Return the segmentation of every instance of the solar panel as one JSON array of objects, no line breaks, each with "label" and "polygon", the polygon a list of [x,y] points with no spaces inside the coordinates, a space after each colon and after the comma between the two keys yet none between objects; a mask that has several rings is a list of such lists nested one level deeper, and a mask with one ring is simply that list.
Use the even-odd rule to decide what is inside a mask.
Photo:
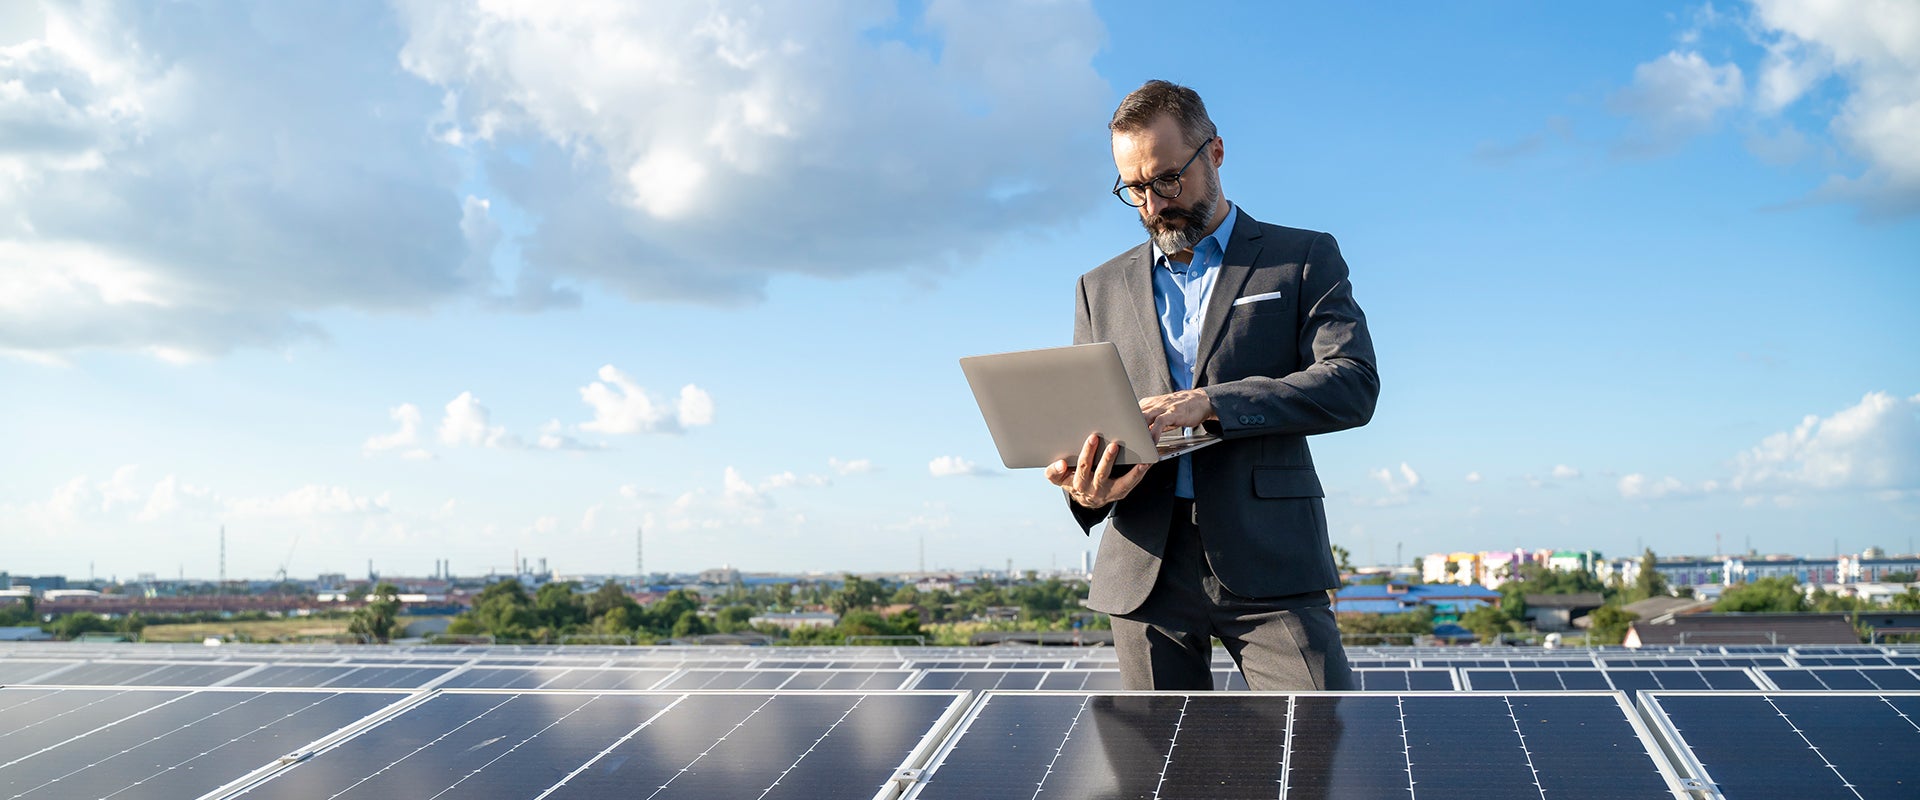
[{"label": "solar panel", "polygon": [[821,680],[821,673],[839,673],[845,676],[842,681],[857,680],[862,687],[873,689],[896,689],[905,685],[914,673],[910,670],[766,670],[740,669],[692,669],[681,672],[656,688],[663,690],[681,691],[704,690],[775,690],[806,687],[810,683]]},{"label": "solar panel", "polygon": [[1797,665],[1807,667],[1830,666],[1920,666],[1920,655],[1848,655],[1804,656],[1796,654],[1793,659]]},{"label": "solar panel", "polygon": [[1920,690],[1920,670],[1904,667],[1823,667],[1800,669],[1761,669],[1760,674],[1776,688],[1784,690]]},{"label": "solar panel", "polygon": [[1833,694],[1723,693],[1698,694],[1646,693],[1639,698],[1653,721],[1673,745],[1680,771],[1710,784],[1724,797],[1846,798],[1850,800],[1914,797],[1920,780],[1920,714],[1920,692]]},{"label": "solar panel", "polygon": [[0,689],[0,727],[9,733],[0,739],[0,784],[14,797],[180,798],[201,796],[269,765],[281,757],[403,700],[404,693],[278,692],[218,690],[174,691],[106,689],[39,689],[20,687]]},{"label": "solar panel", "polygon": [[54,671],[75,666],[80,662],[0,660],[0,685],[5,685],[26,683]]},{"label": "solar panel", "polygon": [[243,796],[250,798],[422,798],[456,793],[464,798],[727,797],[780,797],[875,796],[888,788],[898,771],[920,760],[962,708],[964,696],[953,693],[541,694],[461,691],[442,693],[252,787]]},{"label": "solar panel", "polygon": [[103,661],[88,663],[35,678],[22,684],[86,686],[211,686],[252,669],[253,664],[123,662]]},{"label": "solar panel", "polygon": [[1750,690],[1762,688],[1749,671],[1742,669],[1673,667],[1669,668],[1584,669],[1461,669],[1460,674],[1464,688],[1475,691],[1623,691],[1716,689],[1721,690]]},{"label": "solar panel", "polygon": [[1647,748],[1629,711],[1615,695],[1374,695],[1334,693],[1292,695],[1178,694],[1113,695],[993,692],[977,705],[907,796],[921,798],[1033,797],[1237,797],[1564,798],[1682,798],[1664,761]]},{"label": "solar panel", "polygon": [[1457,688],[1453,669],[1354,669],[1355,690],[1370,692],[1440,691],[1453,690]]}]

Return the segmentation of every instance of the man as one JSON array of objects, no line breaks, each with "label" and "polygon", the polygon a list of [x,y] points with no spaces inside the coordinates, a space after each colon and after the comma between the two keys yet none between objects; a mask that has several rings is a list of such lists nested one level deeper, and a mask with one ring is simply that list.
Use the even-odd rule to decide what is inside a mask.
[{"label": "man", "polygon": [[1079,278],[1074,343],[1110,341],[1118,347],[1151,432],[1202,426],[1225,441],[1171,461],[1116,471],[1117,446],[1091,434],[1073,468],[1057,461],[1045,470],[1049,481],[1062,488],[1083,530],[1107,520],[1099,547],[1089,606],[1112,615],[1120,666],[1128,689],[1210,690],[1211,636],[1220,638],[1255,690],[1351,689],[1351,675],[1325,591],[1340,584],[1328,539],[1322,490],[1304,437],[1364,425],[1375,410],[1378,381],[1371,341],[1335,240],[1327,234],[1261,223],[1223,198],[1218,177],[1226,149],[1196,92],[1156,79],[1124,98],[1110,122],[1118,198],[1137,209],[1150,238]]}]

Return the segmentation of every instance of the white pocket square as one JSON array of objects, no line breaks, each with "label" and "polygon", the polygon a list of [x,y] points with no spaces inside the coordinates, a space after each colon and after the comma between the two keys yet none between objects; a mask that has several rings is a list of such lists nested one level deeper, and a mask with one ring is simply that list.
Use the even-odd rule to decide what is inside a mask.
[{"label": "white pocket square", "polygon": [[1278,291],[1245,296],[1237,299],[1233,301],[1232,306],[1238,306],[1265,300],[1281,298],[1283,293]]}]

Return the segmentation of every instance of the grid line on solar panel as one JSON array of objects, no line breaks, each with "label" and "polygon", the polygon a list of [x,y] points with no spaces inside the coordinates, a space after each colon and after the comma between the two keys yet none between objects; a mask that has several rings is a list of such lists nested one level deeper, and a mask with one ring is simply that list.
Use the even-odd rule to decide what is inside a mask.
[{"label": "grid line on solar panel", "polygon": [[1763,669],[1757,671],[1773,688],[1783,690],[1836,690],[1847,691],[1870,690],[1920,690],[1920,667],[1831,667]]},{"label": "grid line on solar panel", "polygon": [[[647,796],[728,797],[844,797],[849,786],[870,786],[867,792],[882,793],[900,770],[919,764],[964,708],[964,693],[849,692],[805,693],[676,692],[538,693],[484,691],[445,691],[245,790],[248,797],[425,797],[460,786],[461,796],[479,798]],[[366,756],[393,752],[392,744],[429,741],[397,758]]]},{"label": "grid line on solar panel", "polygon": [[[10,736],[0,742],[0,784],[19,797],[50,789],[66,797],[195,797],[218,792],[222,783],[270,764],[286,753],[287,743],[308,744],[399,703],[407,695],[395,692],[272,692],[214,689],[165,690],[94,688],[21,688],[0,690],[0,697],[24,693],[53,702],[52,712],[65,702],[73,707],[42,718],[55,729],[42,732],[58,741],[34,750],[5,746],[31,738],[28,748],[44,740],[38,737]],[[7,705],[0,715],[11,722],[25,702]],[[39,728],[39,724],[5,725],[13,733]]]},{"label": "grid line on solar panel", "polygon": [[1659,730],[1679,769],[1710,785],[1718,797],[1907,798],[1920,783],[1920,761],[1910,757],[1920,746],[1920,692],[1730,693],[1662,693],[1643,694],[1640,701],[1644,713]]}]

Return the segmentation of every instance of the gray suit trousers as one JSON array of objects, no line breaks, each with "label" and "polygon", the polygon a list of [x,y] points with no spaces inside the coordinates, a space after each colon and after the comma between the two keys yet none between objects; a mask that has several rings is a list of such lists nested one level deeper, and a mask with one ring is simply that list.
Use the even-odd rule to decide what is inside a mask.
[{"label": "gray suit trousers", "polygon": [[1353,688],[1352,674],[1325,591],[1268,598],[1245,598],[1226,589],[1209,566],[1203,545],[1204,518],[1196,526],[1189,501],[1178,501],[1158,579],[1144,604],[1133,612],[1113,617],[1114,640],[1125,687],[1130,690],[1194,691],[1214,689],[1211,668],[1211,639],[1219,637],[1254,691],[1344,690]]}]

